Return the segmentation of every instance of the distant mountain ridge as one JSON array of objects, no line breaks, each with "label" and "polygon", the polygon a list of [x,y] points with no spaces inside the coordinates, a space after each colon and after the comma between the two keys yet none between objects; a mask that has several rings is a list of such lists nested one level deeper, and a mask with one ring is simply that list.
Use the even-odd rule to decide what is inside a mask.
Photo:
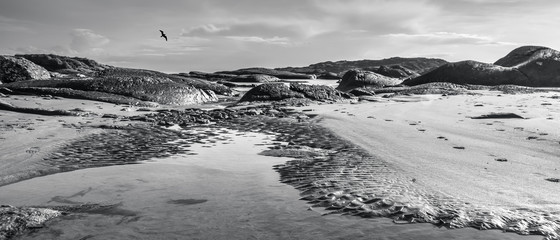
[{"label": "distant mountain ridge", "polygon": [[320,74],[330,72],[339,74],[352,69],[357,69],[376,72],[381,66],[391,66],[398,65],[419,74],[423,74],[449,62],[442,59],[432,58],[422,58],[424,57],[413,58],[391,57],[393,58],[389,58],[378,60],[361,60],[351,61],[343,60],[334,62],[330,61],[317,63],[304,67],[292,67],[276,68],[276,70],[287,71],[308,74]]}]

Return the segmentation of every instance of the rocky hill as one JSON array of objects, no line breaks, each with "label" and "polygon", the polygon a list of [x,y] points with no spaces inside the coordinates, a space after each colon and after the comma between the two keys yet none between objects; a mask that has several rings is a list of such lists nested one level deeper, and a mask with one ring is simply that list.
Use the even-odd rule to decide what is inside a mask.
[{"label": "rocky hill", "polygon": [[46,69],[26,59],[21,57],[9,56],[0,56],[0,84],[34,79],[37,80],[50,79],[51,75]]},{"label": "rocky hill", "polygon": [[93,60],[85,58],[73,57],[62,56],[51,54],[23,54],[14,56],[24,58],[34,63],[43,67],[49,71],[53,72],[68,73],[91,73],[107,69],[112,68],[112,66],[101,64]]},{"label": "rocky hill", "polygon": [[529,79],[521,72],[514,68],[503,67],[491,64],[472,61],[460,61],[462,62],[449,63],[419,77],[404,81],[403,84],[411,86],[435,82],[445,82],[457,84],[489,85],[489,86],[510,84],[527,86],[529,83]]},{"label": "rocky hill", "polygon": [[515,68],[517,69],[529,78],[529,84],[524,86],[543,87],[560,87],[560,52],[556,50],[545,47],[533,46],[524,46],[514,50],[504,57],[495,62],[496,65]]},{"label": "rocky hill", "polygon": [[516,85],[534,87],[560,87],[560,52],[546,47],[530,46],[524,46],[515,49],[506,56],[500,59],[494,64],[483,63],[472,61],[465,61],[453,63],[449,63],[419,77],[405,81],[403,84],[411,86],[433,82],[446,82],[460,84],[485,85],[490,86],[511,84]]},{"label": "rocky hill", "polygon": [[[306,67],[294,67],[276,68],[276,70],[295,72],[297,73],[312,74],[335,73],[339,74],[352,69],[360,69],[374,72],[383,66],[391,68],[403,68],[418,74],[423,74],[442,65],[447,63],[447,61],[441,59],[425,58],[406,58],[394,57],[385,59],[378,60],[338,61],[334,62],[330,61],[313,64]],[[394,77],[393,75],[388,77]]]}]

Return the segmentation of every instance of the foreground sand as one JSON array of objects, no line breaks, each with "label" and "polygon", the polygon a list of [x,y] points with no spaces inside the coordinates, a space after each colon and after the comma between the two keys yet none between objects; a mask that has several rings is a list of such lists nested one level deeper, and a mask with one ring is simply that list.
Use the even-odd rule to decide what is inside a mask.
[{"label": "foreground sand", "polygon": [[[409,188],[411,192],[420,192],[429,200],[471,204],[484,207],[484,211],[502,208],[535,212],[539,215],[545,212],[557,216],[560,209],[558,183],[550,180],[559,178],[557,157],[560,153],[558,146],[560,142],[560,112],[558,94],[553,92],[532,94],[500,95],[496,92],[480,91],[471,95],[449,96],[434,95],[412,96],[387,99],[380,97],[369,98],[372,102],[361,101],[357,104],[335,104],[315,105],[299,109],[314,117],[313,121],[331,130],[339,136],[363,148],[398,172],[400,178],[409,182],[398,186]],[[4,157],[0,160],[0,186],[58,170],[41,163],[43,158],[62,145],[80,137],[105,130],[87,127],[101,124],[114,125],[126,125],[131,122],[100,117],[107,113],[122,115],[137,115],[145,113],[133,107],[81,100],[43,98],[27,96],[12,96],[1,100],[17,106],[69,110],[77,108],[93,114],[81,117],[56,117],[0,111],[1,130],[0,135],[1,140],[0,151]],[[526,119],[471,119],[491,112],[516,113]],[[429,199],[436,194],[439,198]]]},{"label": "foreground sand", "polygon": [[[310,113],[318,114],[319,124],[332,130],[341,137],[349,140],[391,165],[412,181],[426,189],[448,195],[450,199],[459,199],[471,203],[488,206],[498,206],[512,208],[525,208],[538,211],[560,212],[560,198],[559,183],[545,180],[549,179],[560,178],[560,101],[556,92],[510,95],[501,95],[497,92],[482,91],[475,95],[446,96],[436,95],[416,96],[396,98],[389,101],[383,98],[377,98],[375,103],[324,105],[315,106]],[[471,119],[470,117],[488,114],[493,112],[515,113],[527,119]]]}]

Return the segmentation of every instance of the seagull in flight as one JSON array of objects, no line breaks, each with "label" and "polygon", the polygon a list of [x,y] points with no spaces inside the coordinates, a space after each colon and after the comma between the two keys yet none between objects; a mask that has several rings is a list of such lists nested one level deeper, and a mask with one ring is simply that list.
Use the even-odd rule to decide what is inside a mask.
[{"label": "seagull in flight", "polygon": [[161,32],[161,36],[159,37],[163,37],[167,42],[167,37],[163,31],[162,30],[158,30]]}]

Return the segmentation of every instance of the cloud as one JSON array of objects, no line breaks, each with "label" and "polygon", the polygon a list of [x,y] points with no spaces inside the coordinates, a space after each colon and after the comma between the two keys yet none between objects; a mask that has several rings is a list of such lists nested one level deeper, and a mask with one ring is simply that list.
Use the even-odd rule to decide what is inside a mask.
[{"label": "cloud", "polygon": [[284,37],[277,37],[277,36],[270,38],[265,38],[254,36],[227,36],[226,38],[238,41],[248,42],[259,43],[271,44],[282,45],[286,45],[290,43],[289,39]]},{"label": "cloud", "polygon": [[96,33],[92,30],[88,29],[74,29],[71,34],[72,38],[70,45],[71,49],[80,53],[100,53],[104,51],[102,47],[111,41],[106,37]]},{"label": "cloud", "polygon": [[396,34],[389,34],[385,35],[386,37],[403,40],[410,41],[414,41],[420,43],[443,44],[458,44],[481,45],[517,45],[514,43],[497,41],[490,37],[486,36],[482,36],[474,34],[469,34],[449,32],[433,32],[435,33],[413,34],[398,33]]}]

